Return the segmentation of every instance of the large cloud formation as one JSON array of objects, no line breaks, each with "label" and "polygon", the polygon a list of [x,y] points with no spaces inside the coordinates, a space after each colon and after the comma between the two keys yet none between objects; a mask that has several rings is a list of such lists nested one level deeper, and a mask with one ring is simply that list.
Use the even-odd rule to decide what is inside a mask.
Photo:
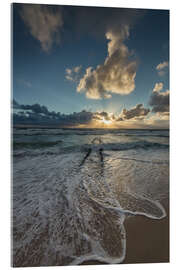
[{"label": "large cloud formation", "polygon": [[[130,94],[135,88],[135,80],[137,64],[135,60],[132,59],[132,52],[130,52],[124,42],[129,36],[130,29],[138,17],[142,16],[143,12],[135,9],[96,8],[78,7],[70,7],[67,9],[56,7],[56,11],[51,5],[36,5],[28,4],[26,5],[22,5],[20,15],[33,37],[37,39],[40,43],[42,48],[46,52],[50,50],[54,42],[58,41],[61,28],[62,28],[64,18],[64,23],[71,24],[71,26],[78,34],[82,34],[85,31],[91,34],[100,36],[105,35],[106,39],[109,40],[108,47],[108,54],[103,64],[99,65],[94,69],[92,67],[88,67],[84,75],[79,82],[77,89],[78,92],[85,92],[87,98],[95,99],[110,98],[112,93],[124,95]],[[74,77],[70,74],[66,74],[66,79],[77,82],[77,76]],[[63,20],[62,17],[62,11],[63,13]]]},{"label": "large cloud formation", "polygon": [[77,87],[77,91],[85,93],[87,98],[95,99],[110,98],[113,93],[124,95],[130,94],[135,88],[135,80],[137,63],[133,58],[132,52],[130,52],[125,44],[125,40],[129,37],[130,30],[139,17],[143,16],[144,12],[145,11],[136,9],[98,8],[76,7],[76,16],[78,31],[88,33],[105,38],[104,35],[108,41],[107,56],[104,62],[96,67],[97,68],[88,67],[84,75],[81,79]]},{"label": "large cloud formation", "polygon": [[133,128],[154,128],[152,127],[161,128],[168,128],[169,122],[169,117],[167,113],[155,113],[149,116],[150,109],[144,107],[142,104],[138,104],[134,107],[129,109],[123,109],[119,116],[109,112],[103,111],[90,112],[90,111],[83,110],[79,112],[75,112],[68,114],[63,114],[59,112],[49,111],[47,107],[39,104],[28,105],[24,105],[20,104],[14,99],[12,103],[13,111],[13,124],[15,125],[46,126],[66,127],[91,128]]},{"label": "large cloud formation", "polygon": [[136,69],[137,65],[136,61],[130,59],[131,54],[128,50],[127,46],[123,42],[129,35],[129,27],[125,24],[118,33],[111,31],[106,32],[106,37],[109,41],[108,46],[108,55],[102,65],[98,65],[95,70],[91,67],[87,67],[85,75],[81,79],[77,88],[77,92],[85,92],[87,98],[96,99],[106,98],[110,98],[112,93],[124,95],[130,94],[135,88],[135,83]]},{"label": "large cloud formation", "polygon": [[143,104],[137,104],[136,106],[128,110],[124,108],[121,113],[117,116],[112,113],[104,112],[106,111],[98,112],[93,113],[93,118],[97,120],[101,120],[103,119],[107,121],[119,122],[120,121],[126,121],[130,119],[134,119],[137,120],[142,119],[146,117],[150,111],[150,109],[144,108]]},{"label": "large cloud formation", "polygon": [[69,114],[63,114],[59,112],[49,111],[47,107],[39,104],[28,105],[24,105],[20,104],[15,100],[14,99],[12,103],[13,109],[13,122],[16,126],[16,124],[33,125],[48,125],[69,126],[76,126],[82,124],[87,124],[91,122],[93,118],[93,114],[92,112],[88,112],[84,110],[80,112],[76,112]]},{"label": "large cloud formation", "polygon": [[63,22],[61,13],[59,9],[55,12],[51,7],[47,5],[31,4],[24,4],[26,5],[22,5],[22,8],[20,14],[22,19],[29,29],[29,30],[33,37],[37,39],[41,44],[42,49],[47,52],[51,49],[53,43],[58,41],[60,37],[59,36],[59,29],[62,28]]},{"label": "large cloud formation", "polygon": [[152,93],[150,98],[149,105],[152,106],[152,112],[159,113],[169,114],[169,90],[163,91],[162,93],[163,86],[162,82],[161,85],[156,84],[154,90],[153,88],[153,93]]},{"label": "large cloud formation", "polygon": [[47,107],[39,104],[27,105],[20,104],[14,99],[12,103],[13,111],[13,116],[14,124],[35,125],[55,125],[67,127],[77,127],[83,125],[87,127],[101,127],[105,121],[105,124],[109,123],[114,127],[119,125],[120,121],[127,122],[130,120],[128,119],[139,120],[144,119],[150,110],[145,108],[144,108],[142,104],[137,104],[135,107],[128,110],[124,109],[122,111],[118,116],[112,113],[107,112],[103,111],[98,112],[92,112],[84,110],[80,112],[74,112],[70,114],[63,114],[59,112],[49,111]]}]

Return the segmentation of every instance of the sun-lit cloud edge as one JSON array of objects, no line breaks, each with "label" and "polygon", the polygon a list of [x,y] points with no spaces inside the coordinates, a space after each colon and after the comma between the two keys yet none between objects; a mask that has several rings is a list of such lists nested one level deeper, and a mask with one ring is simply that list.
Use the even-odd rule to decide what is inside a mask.
[{"label": "sun-lit cloud edge", "polygon": [[159,76],[161,77],[167,74],[169,66],[169,62],[167,61],[166,61],[159,63],[156,67],[156,69],[158,73]]},{"label": "sun-lit cloud edge", "polygon": [[65,114],[58,112],[53,111],[49,111],[47,107],[39,104],[28,105],[24,105],[20,104],[14,99],[12,103],[13,111],[12,109],[13,117],[13,121],[14,125],[50,125],[59,127],[80,128],[91,128],[128,129],[138,129],[165,128],[165,129],[169,128],[169,115],[164,113],[159,112],[155,113],[151,112],[149,108],[144,108],[143,104],[138,104],[129,110],[123,109],[120,114],[112,113],[113,112],[100,111],[92,112],[84,110],[78,112],[74,112],[69,114]]}]

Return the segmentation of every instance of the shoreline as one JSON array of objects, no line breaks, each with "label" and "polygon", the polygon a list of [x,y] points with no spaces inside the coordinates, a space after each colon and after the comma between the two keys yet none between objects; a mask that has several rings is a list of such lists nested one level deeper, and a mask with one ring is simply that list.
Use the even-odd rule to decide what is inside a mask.
[{"label": "shoreline", "polygon": [[[126,253],[124,261],[120,264],[150,263],[169,263],[169,202],[167,199],[161,202],[165,209],[167,216],[159,220],[155,219],[151,219],[144,216],[133,216],[126,218],[124,222],[124,226],[126,231]],[[91,261],[85,261],[79,265],[97,265],[108,264],[93,260],[89,260]]]},{"label": "shoreline", "polygon": [[146,217],[142,216],[134,216],[126,219],[124,224],[126,231],[126,256],[122,264],[141,263],[169,263],[169,204],[168,200],[164,200],[162,204],[165,209],[167,216],[159,220],[150,219]]}]

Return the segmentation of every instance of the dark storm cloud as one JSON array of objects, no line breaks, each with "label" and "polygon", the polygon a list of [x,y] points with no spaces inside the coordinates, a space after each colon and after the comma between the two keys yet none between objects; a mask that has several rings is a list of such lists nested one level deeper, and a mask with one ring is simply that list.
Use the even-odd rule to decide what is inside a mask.
[{"label": "dark storm cloud", "polygon": [[42,106],[38,104],[33,104],[35,105],[23,105],[19,106],[22,108],[20,109],[27,110],[32,110],[33,113],[38,113],[36,114],[41,113],[47,115],[52,115],[52,112],[49,112],[46,106]]},{"label": "dark storm cloud", "polygon": [[15,99],[12,103],[14,111],[13,114],[13,118],[14,124],[39,124],[56,125],[69,126],[73,125],[75,126],[81,124],[88,124],[93,118],[93,113],[84,110],[80,112],[77,113],[75,112],[71,114],[62,114],[59,112],[49,111],[46,106],[43,106],[39,104],[27,105],[23,105],[19,104]]},{"label": "dark storm cloud", "polygon": [[49,112],[46,106],[41,106],[41,105],[37,103],[38,104],[28,105],[22,105],[18,103],[14,98],[13,101],[13,108],[15,109],[30,110],[34,113],[42,113],[48,115],[52,115],[52,113],[54,114],[53,112]]},{"label": "dark storm cloud", "polygon": [[[152,112],[157,113],[165,114],[169,114],[169,90],[163,91],[164,85],[161,81],[160,83],[156,83],[153,89],[151,96],[150,95],[149,105],[152,106]],[[163,62],[162,65],[164,64]]]},{"label": "dark storm cloud", "polygon": [[153,92],[150,98],[149,105],[152,106],[152,112],[158,113],[156,112],[163,113],[168,113],[169,111],[169,92],[168,90],[165,92]]},{"label": "dark storm cloud", "polygon": [[121,114],[121,115],[117,121],[121,121],[130,119],[139,117],[143,117],[147,115],[150,111],[150,110],[143,107],[143,104],[137,104],[135,107],[129,110],[123,109],[122,113]]}]

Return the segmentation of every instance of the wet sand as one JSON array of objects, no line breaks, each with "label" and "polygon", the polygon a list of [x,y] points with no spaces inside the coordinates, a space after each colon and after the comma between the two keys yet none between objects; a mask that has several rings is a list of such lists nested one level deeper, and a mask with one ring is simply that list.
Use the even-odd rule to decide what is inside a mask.
[{"label": "wet sand", "polygon": [[123,263],[152,263],[165,262],[169,262],[169,208],[167,200],[166,202],[162,203],[166,210],[167,216],[160,220],[155,220],[151,219],[141,216],[130,217],[130,218],[126,220],[124,224],[126,229],[126,257]]},{"label": "wet sand", "polygon": [[[134,216],[130,217],[125,220],[124,224],[126,231],[126,256],[122,264],[145,263],[163,263],[161,262],[168,263],[169,261],[169,203],[167,200],[162,203],[165,208],[167,215],[165,218],[158,220],[147,218],[143,216]],[[87,265],[104,264],[96,261],[89,261],[81,264]]]}]

